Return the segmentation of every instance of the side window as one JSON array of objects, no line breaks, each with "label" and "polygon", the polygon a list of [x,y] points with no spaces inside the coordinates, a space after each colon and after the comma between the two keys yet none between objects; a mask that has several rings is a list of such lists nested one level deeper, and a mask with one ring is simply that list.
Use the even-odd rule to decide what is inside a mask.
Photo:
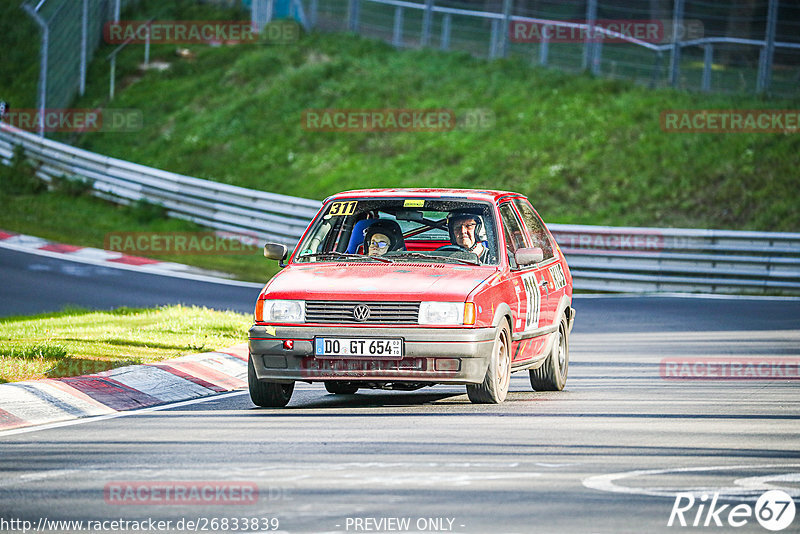
[{"label": "side window", "polygon": [[554,256],[552,244],[545,229],[544,224],[527,201],[520,199],[515,199],[514,202],[521,215],[532,242],[532,246],[542,248],[544,255],[544,260],[550,259]]},{"label": "side window", "polygon": [[510,204],[507,203],[500,206],[500,212],[502,219],[509,261],[513,269],[517,267],[514,254],[517,249],[526,247],[524,236],[524,231],[519,221]]}]

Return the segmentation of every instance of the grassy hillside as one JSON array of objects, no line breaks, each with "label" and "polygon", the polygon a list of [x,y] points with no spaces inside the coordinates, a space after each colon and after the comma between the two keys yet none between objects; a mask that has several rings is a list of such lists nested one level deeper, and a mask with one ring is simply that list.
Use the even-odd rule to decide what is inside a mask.
[{"label": "grassy hillside", "polygon": [[[799,101],[769,101],[750,96],[701,95],[659,90],[528,66],[514,59],[489,62],[462,54],[431,51],[397,51],[389,46],[349,35],[312,35],[291,46],[246,45],[223,47],[193,46],[194,59],[176,58],[174,45],[157,48],[154,55],[171,68],[128,77],[113,107],[142,109],[145,117],[144,130],[136,134],[90,134],[79,141],[85,148],[174,171],[253,188],[319,199],[342,189],[377,186],[459,186],[518,190],[530,196],[547,220],[589,224],[679,226],[774,230],[799,230],[797,165],[800,160],[800,134],[693,134],[661,132],[658,114],[665,109],[706,108],[799,108]],[[319,108],[416,108],[489,109],[497,119],[491,128],[442,132],[369,133],[309,132],[300,127],[303,110]],[[102,101],[105,84],[100,82],[79,107]],[[129,51],[127,61],[138,62],[141,51]]]}]

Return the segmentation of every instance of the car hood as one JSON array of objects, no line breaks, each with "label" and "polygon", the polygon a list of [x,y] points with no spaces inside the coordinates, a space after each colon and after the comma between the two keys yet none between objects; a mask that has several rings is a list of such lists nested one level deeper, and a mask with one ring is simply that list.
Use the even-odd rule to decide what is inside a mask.
[{"label": "car hood", "polygon": [[412,264],[399,262],[392,264],[375,263],[323,264],[292,264],[276,275],[265,287],[267,298],[276,298],[306,300],[362,300],[366,301],[389,300],[463,301],[480,284],[497,271],[496,267],[443,264]]}]

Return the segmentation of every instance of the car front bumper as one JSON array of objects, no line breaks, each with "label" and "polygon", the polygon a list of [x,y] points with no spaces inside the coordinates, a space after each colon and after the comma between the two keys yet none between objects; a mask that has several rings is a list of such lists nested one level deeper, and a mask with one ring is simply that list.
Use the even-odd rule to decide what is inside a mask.
[{"label": "car front bumper", "polygon": [[[347,327],[284,326],[254,325],[249,331],[249,349],[255,372],[259,380],[279,382],[335,380],[373,382],[453,383],[457,384],[480,383],[484,379],[492,352],[496,333],[496,328],[435,328],[417,327],[393,328]],[[314,337],[368,338],[373,339],[402,338],[404,347],[403,359],[375,357],[316,357],[314,351]],[[285,348],[284,340],[292,340],[292,348]]]}]

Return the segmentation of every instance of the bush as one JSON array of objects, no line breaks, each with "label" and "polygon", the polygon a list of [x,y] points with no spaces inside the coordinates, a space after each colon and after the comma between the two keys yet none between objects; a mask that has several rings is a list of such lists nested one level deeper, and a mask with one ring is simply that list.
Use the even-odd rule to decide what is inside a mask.
[{"label": "bush", "polygon": [[70,197],[77,197],[82,196],[90,192],[93,188],[93,181],[79,176],[73,176],[69,177],[63,175],[54,177],[51,185],[52,190],[63,194]]},{"label": "bush", "polygon": [[16,195],[33,194],[37,194],[46,190],[46,184],[36,176],[33,167],[26,159],[22,145],[18,145],[14,148],[14,152],[9,166],[0,164],[0,191],[5,194]]},{"label": "bush", "polygon": [[162,205],[151,202],[145,199],[140,199],[129,206],[129,208],[131,213],[136,220],[143,224],[167,218],[167,210]]}]

